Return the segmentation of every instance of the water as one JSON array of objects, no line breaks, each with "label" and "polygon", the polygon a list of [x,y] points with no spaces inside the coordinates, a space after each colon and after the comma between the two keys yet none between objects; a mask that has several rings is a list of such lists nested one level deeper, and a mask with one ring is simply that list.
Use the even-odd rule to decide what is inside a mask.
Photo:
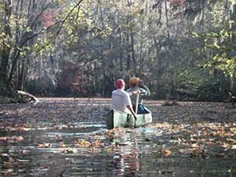
[{"label": "water", "polygon": [[[216,176],[232,177],[236,175],[236,166],[235,161],[231,158],[221,158],[220,160],[213,158],[205,159],[197,158],[182,157],[175,155],[168,157],[161,155],[158,151],[161,147],[161,143],[148,143],[156,131],[152,128],[127,129],[123,135],[110,139],[106,137],[106,133],[105,125],[101,124],[84,124],[80,128],[74,129],[40,130],[35,130],[24,132],[14,131],[16,132],[1,132],[1,136],[6,135],[12,138],[7,141],[1,141],[1,146],[0,150],[1,156],[1,172],[2,176],[27,176],[31,177],[52,176],[74,177],[81,176],[87,177],[94,176],[127,176],[158,177],[177,177],[184,176],[193,177],[197,176],[206,177]],[[91,142],[99,140],[103,143],[101,146],[93,147],[77,147],[74,142],[81,139]],[[16,137],[24,137],[23,141],[18,141]]]},{"label": "water", "polygon": [[[52,103],[43,104],[30,109],[34,113],[34,117],[26,117],[27,114],[16,115],[15,119],[12,114],[8,119],[0,117],[1,124],[0,137],[0,152],[1,156],[0,161],[0,176],[15,177],[89,177],[140,177],[236,177],[236,152],[234,146],[226,146],[229,141],[236,142],[235,133],[225,139],[221,136],[217,135],[202,136],[205,130],[200,126],[196,128],[196,124],[193,125],[189,122],[181,124],[173,124],[165,122],[159,122],[154,116],[154,123],[150,126],[133,129],[122,129],[112,132],[107,130],[103,118],[104,113],[99,112],[97,107],[88,110],[92,116],[90,117],[86,114],[83,116],[78,114],[79,111],[76,105],[65,106],[64,104],[52,102]],[[217,131],[213,129],[221,124],[212,123],[202,126],[210,129],[209,133]],[[47,110],[49,108],[54,110],[55,114]],[[226,128],[226,133],[230,133],[230,128]],[[65,108],[70,109],[65,112]],[[212,146],[209,142],[214,143]]]}]

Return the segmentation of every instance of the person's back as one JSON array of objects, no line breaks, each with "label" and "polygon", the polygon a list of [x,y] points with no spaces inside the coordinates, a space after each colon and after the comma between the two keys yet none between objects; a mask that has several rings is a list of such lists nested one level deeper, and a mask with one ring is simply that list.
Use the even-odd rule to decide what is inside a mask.
[{"label": "person's back", "polygon": [[123,79],[118,79],[115,84],[115,85],[117,89],[113,91],[112,92],[112,109],[119,111],[129,113],[127,114],[132,114],[135,118],[136,120],[137,118],[137,117],[132,107],[132,105],[130,97],[128,93],[124,90],[125,86],[125,83]]},{"label": "person's back", "polygon": [[127,105],[131,105],[131,103],[129,99],[128,100],[129,96],[128,93],[121,89],[117,89],[112,92],[112,109],[113,109],[124,112],[130,113],[130,112],[127,107]]}]

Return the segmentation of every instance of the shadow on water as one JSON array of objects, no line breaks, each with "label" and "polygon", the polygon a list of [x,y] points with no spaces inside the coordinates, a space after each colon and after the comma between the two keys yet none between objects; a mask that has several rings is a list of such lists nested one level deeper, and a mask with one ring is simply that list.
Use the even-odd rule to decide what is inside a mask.
[{"label": "shadow on water", "polygon": [[24,131],[1,132],[1,137],[6,136],[9,138],[1,141],[1,155],[0,166],[2,176],[39,176],[37,177],[46,176],[50,177],[57,176],[71,177],[84,176],[126,176],[135,177],[133,176],[152,177],[178,177],[182,176],[193,177],[197,176],[206,177],[216,176],[232,177],[236,175],[235,170],[236,165],[232,163],[232,159],[223,158],[220,162],[214,158],[204,159],[198,157],[194,158],[187,158],[175,155],[167,156],[160,153],[163,148],[163,143],[158,143],[159,138],[155,139],[152,137],[160,137],[161,133],[158,134],[155,128],[150,127],[133,129],[122,129],[117,132],[113,132],[111,137],[103,124],[86,123],[82,124],[79,127],[70,129],[61,127],[57,129],[34,130]]}]

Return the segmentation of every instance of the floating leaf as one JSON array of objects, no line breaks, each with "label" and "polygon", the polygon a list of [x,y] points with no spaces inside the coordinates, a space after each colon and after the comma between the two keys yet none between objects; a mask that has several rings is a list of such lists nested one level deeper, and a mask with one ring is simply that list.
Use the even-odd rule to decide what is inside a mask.
[{"label": "floating leaf", "polygon": [[232,147],[232,149],[236,149],[236,145],[232,145],[231,149]]},{"label": "floating leaf", "polygon": [[163,150],[161,151],[162,155],[167,156],[169,156],[173,153],[171,151],[166,149],[167,150]]},{"label": "floating leaf", "polygon": [[38,143],[37,146],[39,148],[47,148],[51,147],[51,144],[49,143]]},{"label": "floating leaf", "polygon": [[92,142],[92,146],[95,147],[104,146],[104,144],[102,145],[100,140],[95,140],[97,141]]},{"label": "floating leaf", "polygon": [[234,133],[235,136],[236,134],[236,127],[232,127],[231,126],[230,131]]},{"label": "floating leaf", "polygon": [[75,141],[75,146],[82,147],[82,148],[86,148],[90,146],[92,144],[88,141],[83,139],[79,139],[76,143]]}]

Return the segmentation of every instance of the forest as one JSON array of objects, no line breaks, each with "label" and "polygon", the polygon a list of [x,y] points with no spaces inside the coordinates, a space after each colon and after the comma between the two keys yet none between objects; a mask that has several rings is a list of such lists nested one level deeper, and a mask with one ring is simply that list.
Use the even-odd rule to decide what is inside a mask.
[{"label": "forest", "polygon": [[[25,176],[59,176],[63,177],[84,176],[103,176],[145,177],[150,176],[167,177],[199,176],[204,177],[215,176],[236,177],[236,126],[235,122],[236,106],[236,0],[0,0],[0,162],[0,176],[8,177]],[[152,119],[150,124],[138,127],[119,127],[109,130],[107,126],[107,116],[111,109],[111,93],[115,88],[114,83],[119,78],[124,79],[128,88],[130,78],[134,76],[139,77],[151,91],[151,96],[144,97],[144,105],[151,111]],[[128,114],[127,121],[131,120]],[[29,99],[35,99],[33,103]]]},{"label": "forest", "polygon": [[192,100],[197,101],[227,101],[236,95],[236,35],[235,31],[236,9],[236,1],[230,0],[112,0],[0,0],[0,102],[18,102],[20,98],[18,90],[27,92],[36,96],[47,97],[110,97],[116,79],[122,78],[128,83],[130,77],[135,76],[141,78],[150,89],[152,99]]}]

